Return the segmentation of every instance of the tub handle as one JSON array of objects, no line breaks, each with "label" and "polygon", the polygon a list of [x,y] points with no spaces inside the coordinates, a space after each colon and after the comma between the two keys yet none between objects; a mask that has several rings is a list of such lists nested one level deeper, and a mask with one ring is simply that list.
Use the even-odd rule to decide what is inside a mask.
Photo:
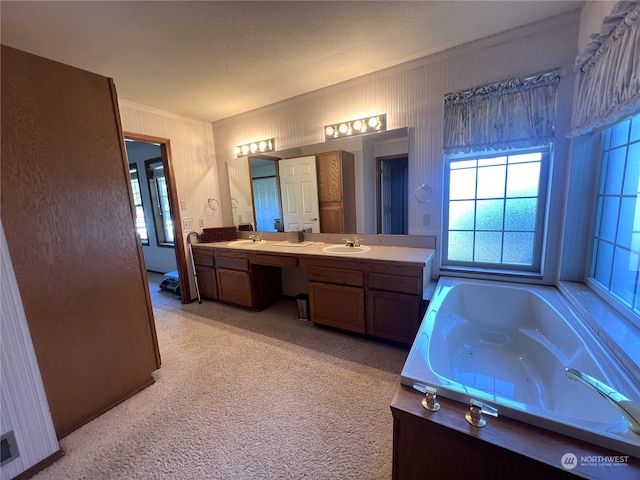
[{"label": "tub handle", "polygon": [[422,401],[422,406],[427,410],[433,412],[437,412],[440,408],[440,404],[436,401],[437,393],[437,389],[430,386],[425,386],[425,397]]},{"label": "tub handle", "polygon": [[465,419],[472,425],[480,428],[486,426],[486,421],[482,415],[483,413],[492,416],[497,417],[498,413],[497,408],[486,405],[479,401],[472,399],[471,398],[469,406],[469,411],[465,415]]}]

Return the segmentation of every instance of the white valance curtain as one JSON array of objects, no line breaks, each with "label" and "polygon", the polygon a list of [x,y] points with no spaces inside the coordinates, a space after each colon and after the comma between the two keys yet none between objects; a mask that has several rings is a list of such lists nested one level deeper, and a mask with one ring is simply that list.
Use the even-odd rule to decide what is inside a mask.
[{"label": "white valance curtain", "polygon": [[557,87],[561,74],[557,70],[512,79],[445,95],[444,134],[444,153],[449,154],[531,147],[548,145],[553,141],[555,134],[556,105]]},{"label": "white valance curtain", "polygon": [[627,116],[640,111],[640,1],[623,1],[617,3],[609,16],[605,17],[599,34],[592,35],[593,40],[577,58],[574,67],[579,76],[578,93],[573,111],[572,129],[568,136],[576,136],[618,122]]}]

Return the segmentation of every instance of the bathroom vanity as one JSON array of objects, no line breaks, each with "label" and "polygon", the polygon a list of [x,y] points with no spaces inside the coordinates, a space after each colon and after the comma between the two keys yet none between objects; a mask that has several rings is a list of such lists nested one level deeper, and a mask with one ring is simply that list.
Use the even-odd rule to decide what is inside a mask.
[{"label": "bathroom vanity", "polygon": [[428,287],[430,272],[426,266],[433,255],[433,249],[389,246],[367,246],[367,251],[349,250],[338,253],[326,252],[327,244],[315,242],[305,246],[288,245],[281,241],[262,240],[254,243],[247,239],[234,242],[203,243],[192,245],[196,272],[202,297],[249,309],[262,310],[282,296],[281,268],[296,268],[305,272],[308,280],[311,319],[314,323],[408,344],[413,342],[427,303],[424,291]]}]

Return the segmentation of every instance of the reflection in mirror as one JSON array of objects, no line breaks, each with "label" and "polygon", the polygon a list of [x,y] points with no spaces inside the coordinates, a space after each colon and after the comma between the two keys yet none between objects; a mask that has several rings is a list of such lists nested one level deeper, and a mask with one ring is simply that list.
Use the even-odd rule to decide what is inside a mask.
[{"label": "reflection in mirror", "polygon": [[[273,192],[265,195],[271,195],[270,200],[264,202],[260,198],[260,208],[255,208],[256,187],[253,178],[251,159],[267,159],[277,164],[277,158],[288,159],[330,152],[344,151],[353,154],[354,176],[353,191],[355,198],[355,206],[345,206],[344,214],[347,219],[355,217],[356,232],[364,234],[384,233],[407,234],[407,216],[409,196],[408,188],[409,160],[409,143],[408,128],[400,128],[394,130],[332,140],[322,143],[297,147],[270,153],[271,157],[257,156],[236,158],[227,162],[234,222],[236,226],[250,226],[261,231],[273,231],[286,229],[282,221],[282,210],[283,202],[278,191],[278,199],[275,203],[279,209],[279,217],[274,217],[275,210]],[[390,177],[386,183],[382,178],[382,172],[387,167]],[[258,211],[270,212],[264,215],[264,219],[260,221]],[[322,208],[321,204],[320,223],[320,230],[322,233]],[[353,228],[349,226],[344,232],[353,232]],[[276,220],[281,219],[278,228]],[[274,166],[278,178],[278,168]],[[265,202],[268,208],[262,209]],[[255,168],[259,168],[258,161]]]}]

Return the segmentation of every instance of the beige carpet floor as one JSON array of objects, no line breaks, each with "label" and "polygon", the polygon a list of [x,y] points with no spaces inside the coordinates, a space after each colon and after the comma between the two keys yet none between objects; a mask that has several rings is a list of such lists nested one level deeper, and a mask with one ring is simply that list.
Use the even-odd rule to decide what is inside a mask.
[{"label": "beige carpet floor", "polygon": [[389,408],[408,349],[320,327],[298,320],[295,301],[285,299],[262,312],[252,312],[208,301],[182,306],[175,295],[157,291],[157,277],[151,276],[151,288],[163,368],[154,373],[156,383],[63,439],[60,444],[67,455],[33,478],[38,480],[55,479],[359,479],[370,480],[391,478],[392,442],[392,418]]}]

